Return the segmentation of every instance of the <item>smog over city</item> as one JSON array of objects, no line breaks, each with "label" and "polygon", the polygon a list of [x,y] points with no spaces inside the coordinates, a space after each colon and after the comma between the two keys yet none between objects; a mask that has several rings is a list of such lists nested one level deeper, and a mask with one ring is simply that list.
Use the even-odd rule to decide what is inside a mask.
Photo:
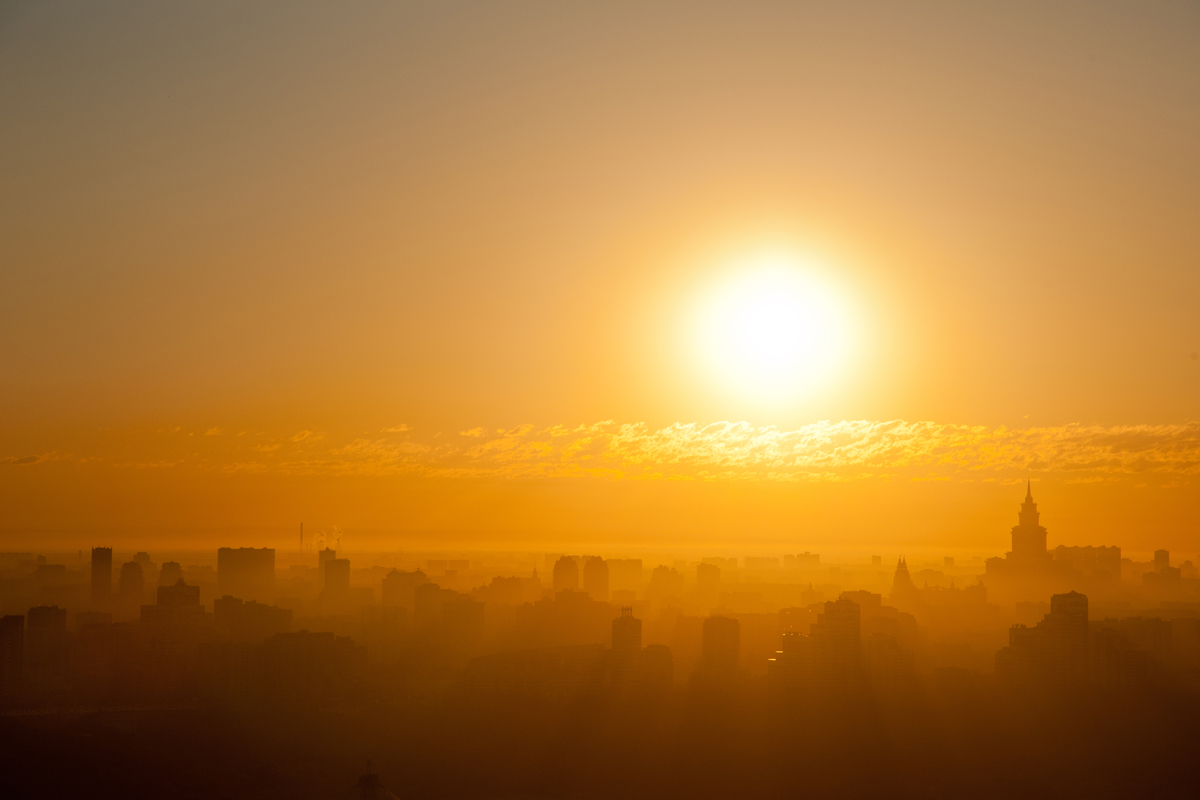
[{"label": "smog over city", "polygon": [[6,798],[1136,798],[1200,796],[1200,54],[1200,6],[1165,2],[317,2],[12,2],[0,6],[0,795]]}]

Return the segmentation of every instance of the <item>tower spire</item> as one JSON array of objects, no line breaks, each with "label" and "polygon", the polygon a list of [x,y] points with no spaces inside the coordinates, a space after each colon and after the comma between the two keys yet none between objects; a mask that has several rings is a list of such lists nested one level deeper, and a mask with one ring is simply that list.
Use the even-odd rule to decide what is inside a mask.
[{"label": "tower spire", "polygon": [[1033,501],[1031,489],[1031,479],[1027,479],[1027,494],[1026,501],[1031,502]]}]

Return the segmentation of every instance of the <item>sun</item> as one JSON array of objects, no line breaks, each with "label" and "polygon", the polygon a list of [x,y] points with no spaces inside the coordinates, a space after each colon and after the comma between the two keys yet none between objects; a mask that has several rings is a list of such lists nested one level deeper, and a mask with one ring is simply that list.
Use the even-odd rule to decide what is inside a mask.
[{"label": "sun", "polygon": [[848,357],[850,331],[844,303],[832,287],[820,278],[820,273],[791,258],[774,256],[749,259],[736,265],[707,291],[699,304],[697,341],[700,359],[711,376],[730,391],[746,399],[768,404],[791,402],[828,385]]}]

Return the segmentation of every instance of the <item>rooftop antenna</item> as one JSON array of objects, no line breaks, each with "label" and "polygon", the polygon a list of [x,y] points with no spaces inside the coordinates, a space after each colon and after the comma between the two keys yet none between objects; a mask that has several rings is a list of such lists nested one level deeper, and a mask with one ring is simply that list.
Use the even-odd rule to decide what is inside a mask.
[{"label": "rooftop antenna", "polygon": [[304,551],[304,546],[303,525],[302,521],[300,524],[300,549],[302,554]]}]

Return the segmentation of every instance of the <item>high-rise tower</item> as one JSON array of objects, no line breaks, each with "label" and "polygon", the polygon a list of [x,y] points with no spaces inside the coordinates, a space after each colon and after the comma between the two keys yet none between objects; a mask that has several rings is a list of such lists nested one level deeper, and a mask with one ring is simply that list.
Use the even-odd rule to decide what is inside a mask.
[{"label": "high-rise tower", "polygon": [[94,604],[103,605],[109,601],[112,590],[112,547],[93,547],[91,558],[91,596]]},{"label": "high-rise tower", "polygon": [[1027,482],[1027,494],[1019,513],[1019,524],[1012,529],[1012,560],[1029,563],[1046,560],[1047,556],[1047,529],[1039,524],[1040,516],[1032,496],[1031,484]]}]

